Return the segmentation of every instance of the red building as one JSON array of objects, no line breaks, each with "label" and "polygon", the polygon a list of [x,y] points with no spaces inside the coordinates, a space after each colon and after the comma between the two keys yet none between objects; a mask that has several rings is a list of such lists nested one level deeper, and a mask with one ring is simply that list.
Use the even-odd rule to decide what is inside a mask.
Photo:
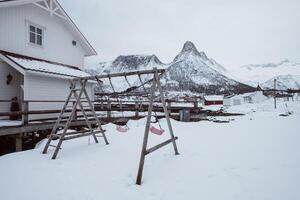
[{"label": "red building", "polygon": [[223,96],[221,95],[213,95],[209,96],[204,96],[204,105],[208,106],[211,105],[223,105]]}]

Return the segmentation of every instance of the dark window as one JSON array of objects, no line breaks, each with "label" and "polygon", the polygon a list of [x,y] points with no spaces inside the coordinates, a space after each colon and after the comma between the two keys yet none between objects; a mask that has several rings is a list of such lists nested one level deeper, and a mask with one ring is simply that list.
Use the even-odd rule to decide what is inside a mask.
[{"label": "dark window", "polygon": [[42,46],[43,44],[43,30],[40,28],[38,28],[32,25],[30,25],[29,28],[29,42],[37,45]]}]

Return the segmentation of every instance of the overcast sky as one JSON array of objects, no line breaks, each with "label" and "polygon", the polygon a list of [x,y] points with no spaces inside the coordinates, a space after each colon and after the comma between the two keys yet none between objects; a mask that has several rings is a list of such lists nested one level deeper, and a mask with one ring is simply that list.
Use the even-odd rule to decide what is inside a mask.
[{"label": "overcast sky", "polygon": [[111,61],[119,55],[140,54],[156,54],[160,60],[166,63],[171,62],[187,40],[194,42],[198,50],[205,51],[208,57],[213,58],[228,69],[242,65],[254,63],[277,62],[285,58],[295,61],[300,62],[300,0],[85,0],[59,0],[65,9],[97,51],[99,56],[87,59],[86,65],[94,65],[101,61]]}]

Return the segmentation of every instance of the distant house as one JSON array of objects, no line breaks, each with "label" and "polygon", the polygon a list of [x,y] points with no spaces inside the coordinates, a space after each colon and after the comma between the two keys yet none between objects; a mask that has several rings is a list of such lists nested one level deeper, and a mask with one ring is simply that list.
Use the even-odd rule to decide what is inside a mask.
[{"label": "distant house", "polygon": [[224,105],[227,106],[231,106],[240,105],[246,103],[259,103],[264,101],[268,99],[263,93],[262,91],[255,91],[257,92],[246,93],[239,95],[233,95],[225,96],[224,99]]},{"label": "distant house", "polygon": [[[81,77],[89,75],[82,71],[85,57],[98,54],[70,18],[61,6],[57,0],[5,0],[0,2],[0,87],[0,100],[10,100],[16,96],[20,101],[27,100],[65,100],[69,91],[69,80],[75,77]],[[36,103],[31,105],[29,109],[46,109],[61,108],[60,104],[46,103],[40,104]],[[1,102],[0,103],[0,112],[9,111],[11,102]],[[86,88],[93,100],[93,83],[89,83]]]},{"label": "distant house", "polygon": [[223,95],[211,95],[209,96],[204,96],[204,105],[208,106],[211,105],[223,105]]},{"label": "distant house", "polygon": [[244,99],[242,95],[238,95],[232,94],[233,95],[224,96],[223,102],[224,104],[224,106],[228,106],[241,105],[243,102],[244,104]]}]

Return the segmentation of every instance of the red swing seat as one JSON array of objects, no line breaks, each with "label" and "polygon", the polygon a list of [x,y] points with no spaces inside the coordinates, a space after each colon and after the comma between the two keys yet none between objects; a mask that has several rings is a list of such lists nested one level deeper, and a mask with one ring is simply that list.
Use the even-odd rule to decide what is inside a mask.
[{"label": "red swing seat", "polygon": [[150,130],[151,133],[158,135],[162,135],[165,131],[162,129],[157,129],[156,127],[152,126],[151,126],[149,130]]},{"label": "red swing seat", "polygon": [[116,129],[118,132],[124,133],[128,131],[129,129],[129,127],[127,126],[117,126]]}]

